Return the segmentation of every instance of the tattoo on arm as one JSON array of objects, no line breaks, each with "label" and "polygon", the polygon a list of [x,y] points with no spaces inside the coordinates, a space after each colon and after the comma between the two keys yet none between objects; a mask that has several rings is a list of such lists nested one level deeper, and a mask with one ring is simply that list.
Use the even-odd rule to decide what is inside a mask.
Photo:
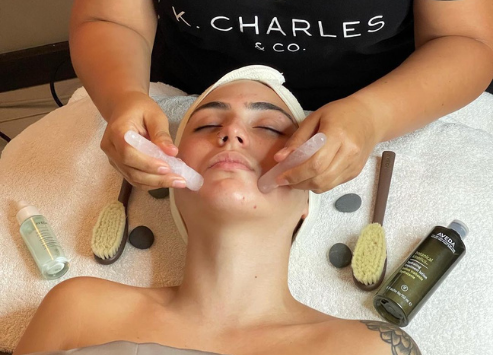
[{"label": "tattoo on arm", "polygon": [[405,332],[400,328],[389,323],[382,322],[378,321],[368,321],[362,320],[361,322],[365,324],[369,330],[378,331],[380,332],[380,336],[383,341],[391,345],[392,355],[422,355],[418,347],[412,338]]}]

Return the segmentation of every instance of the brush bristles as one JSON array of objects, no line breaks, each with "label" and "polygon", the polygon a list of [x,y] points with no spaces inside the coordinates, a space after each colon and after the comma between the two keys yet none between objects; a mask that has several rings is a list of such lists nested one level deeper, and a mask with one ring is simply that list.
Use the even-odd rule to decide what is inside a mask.
[{"label": "brush bristles", "polygon": [[125,227],[125,221],[126,217],[124,205],[120,202],[117,201],[109,204],[102,210],[98,218],[98,220],[93,230],[91,245],[93,253],[101,259],[105,259],[113,257],[119,248],[122,240]]},{"label": "brush bristles", "polygon": [[387,255],[386,252],[386,243],[385,232],[382,226],[377,223],[373,223],[364,228],[358,240],[354,251],[351,265],[353,270],[353,275],[357,281],[365,285],[371,285],[377,283],[381,277],[384,268]]}]

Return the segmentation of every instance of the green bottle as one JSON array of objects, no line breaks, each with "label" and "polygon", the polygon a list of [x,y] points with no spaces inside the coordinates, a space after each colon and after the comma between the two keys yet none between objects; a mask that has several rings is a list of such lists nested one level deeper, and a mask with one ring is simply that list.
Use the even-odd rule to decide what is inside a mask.
[{"label": "green bottle", "polygon": [[416,313],[460,260],[465,253],[465,246],[462,240],[468,233],[468,228],[464,223],[455,219],[448,227],[436,226],[429,235],[425,238],[396,271],[380,288],[373,299],[373,305],[380,315],[389,322],[402,327],[407,326]]}]

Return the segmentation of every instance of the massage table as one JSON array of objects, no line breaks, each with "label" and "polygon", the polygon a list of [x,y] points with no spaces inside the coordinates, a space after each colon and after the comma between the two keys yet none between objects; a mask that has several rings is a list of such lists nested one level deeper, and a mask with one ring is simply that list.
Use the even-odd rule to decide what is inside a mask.
[{"label": "massage table", "polygon": [[[491,269],[493,260],[493,95],[484,93],[468,106],[407,135],[377,145],[361,173],[354,179],[323,194],[320,215],[311,232],[298,238],[293,245],[289,263],[289,286],[295,298],[316,309],[340,318],[382,320],[371,304],[374,292],[363,292],[353,284],[350,266],[339,270],[328,263],[327,252],[334,243],[345,243],[353,250],[361,230],[371,222],[382,151],[393,150],[396,156],[384,225],[387,240],[388,258],[387,277],[391,274],[435,225],[447,226],[453,219],[461,219],[471,230],[465,241],[467,253],[405,329],[416,341],[424,354],[437,355],[462,354],[491,354],[493,350],[493,283]],[[128,243],[121,258],[112,265],[101,265],[95,262],[90,246],[92,230],[103,207],[117,198],[122,179],[109,163],[99,145],[106,125],[83,87],[73,94],[67,105],[55,110],[27,128],[5,147],[0,159],[0,349],[8,352],[13,350],[42,299],[52,287],[66,279],[81,276],[97,277],[134,286],[153,287],[178,285],[182,277],[186,247],[173,223],[167,199],[155,199],[149,193],[134,188],[130,198],[128,211],[129,231],[140,225],[148,226],[155,234],[155,242],[149,250],[138,250]],[[70,261],[70,270],[60,279],[48,281],[42,278],[19,234],[16,218],[16,203],[22,199],[37,207],[50,223]],[[150,94],[169,117],[171,135],[175,134],[179,120],[195,98],[173,87],[160,83],[151,83]],[[354,213],[342,213],[335,210],[334,203],[341,195],[354,192],[362,197],[362,207]]]}]

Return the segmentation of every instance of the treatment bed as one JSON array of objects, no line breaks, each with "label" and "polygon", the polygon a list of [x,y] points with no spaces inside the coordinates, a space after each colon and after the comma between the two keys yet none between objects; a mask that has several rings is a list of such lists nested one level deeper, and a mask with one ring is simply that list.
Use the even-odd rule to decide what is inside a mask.
[{"label": "treatment bed", "polygon": [[[384,225],[387,234],[388,254],[388,277],[435,225],[446,225],[454,219],[461,219],[471,230],[465,241],[467,249],[465,256],[405,329],[416,341],[424,354],[435,355],[462,354],[491,354],[493,350],[493,282],[489,267],[493,267],[493,95],[485,93],[468,106],[408,135],[377,145],[361,174],[351,181],[323,194],[320,216],[311,233],[295,240],[290,259],[289,284],[293,295],[302,302],[321,311],[341,318],[381,320],[371,303],[374,292],[362,292],[352,283],[351,268],[337,269],[328,263],[326,253],[332,245],[341,241],[353,249],[363,227],[371,222],[381,154],[386,150],[395,151],[396,158]],[[95,262],[90,246],[92,230],[104,205],[117,199],[122,178],[111,166],[99,146],[106,125],[84,89],[80,88],[74,94],[67,105],[52,112],[26,129],[6,146],[0,160],[0,350],[12,351],[41,301],[48,291],[59,282],[77,276],[92,276],[136,286],[169,286],[180,284],[185,256],[185,245],[174,226],[167,199],[155,199],[147,193],[134,188],[130,198],[128,213],[130,230],[140,225],[148,226],[155,234],[155,243],[149,250],[139,250],[128,244],[121,258],[112,265],[104,266]],[[16,217],[16,203],[22,199],[38,208],[51,224],[70,261],[70,269],[61,279],[49,281],[43,279],[21,238]],[[162,83],[152,83],[150,94],[169,116],[172,136],[180,119],[195,98]],[[334,202],[345,193],[358,193],[363,201],[361,208],[353,213],[340,213],[334,207]]]}]

